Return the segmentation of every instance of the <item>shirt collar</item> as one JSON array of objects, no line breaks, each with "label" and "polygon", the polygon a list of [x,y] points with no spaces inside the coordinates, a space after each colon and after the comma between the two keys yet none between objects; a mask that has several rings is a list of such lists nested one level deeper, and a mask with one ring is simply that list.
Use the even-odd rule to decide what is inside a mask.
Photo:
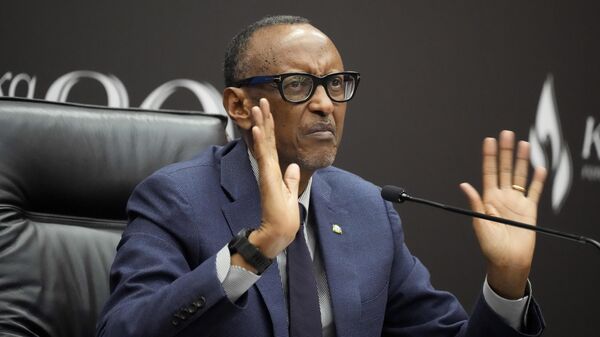
[{"label": "shirt collar", "polygon": [[[299,196],[298,201],[300,203],[304,206],[308,214],[309,207],[310,201],[310,194],[312,183],[312,176],[311,176],[303,193]],[[252,170],[256,180],[258,181],[259,177],[259,171],[258,164],[256,160],[253,156],[250,150],[247,150]]]}]

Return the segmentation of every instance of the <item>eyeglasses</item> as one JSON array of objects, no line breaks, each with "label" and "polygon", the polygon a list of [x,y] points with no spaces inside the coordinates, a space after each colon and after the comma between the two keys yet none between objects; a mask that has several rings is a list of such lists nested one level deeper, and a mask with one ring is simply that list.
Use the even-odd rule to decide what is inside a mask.
[{"label": "eyeglasses", "polygon": [[239,87],[256,85],[272,83],[276,83],[278,89],[283,99],[292,103],[302,103],[308,101],[313,95],[316,89],[319,85],[323,86],[329,98],[335,102],[346,102],[353,98],[359,83],[360,75],[358,72],[346,71],[326,75],[321,77],[306,73],[290,73],[266,76],[257,76],[244,79],[239,81],[234,84],[235,87]]}]

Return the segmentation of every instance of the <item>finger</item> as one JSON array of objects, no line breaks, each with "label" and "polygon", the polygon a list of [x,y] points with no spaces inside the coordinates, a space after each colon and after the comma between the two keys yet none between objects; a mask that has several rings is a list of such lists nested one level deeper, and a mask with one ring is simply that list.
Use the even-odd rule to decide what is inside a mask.
[{"label": "finger", "polygon": [[527,197],[531,200],[537,205],[543,189],[544,182],[546,178],[547,172],[545,168],[541,167],[536,167],[534,171],[533,178],[529,188]]},{"label": "finger", "polygon": [[266,137],[264,127],[264,123],[262,111],[258,106],[254,106],[251,110],[253,121],[252,133],[254,142],[254,154],[257,160],[262,159],[265,153],[265,145]]},{"label": "finger", "polygon": [[256,159],[263,158],[266,156],[270,156],[277,159],[274,128],[274,123],[270,111],[269,103],[266,99],[262,98],[259,101],[259,106],[252,107],[251,111],[255,127],[258,127],[262,136],[260,139],[255,139],[255,145],[254,143]]},{"label": "finger", "polygon": [[300,178],[300,170],[297,164],[294,163],[289,165],[286,169],[284,176],[284,180],[285,184],[290,192],[294,201],[298,199],[298,193]]},{"label": "finger", "polygon": [[483,181],[483,189],[493,189],[498,187],[497,165],[497,144],[496,139],[489,137],[484,139],[482,153],[483,151],[483,161],[482,165]]},{"label": "finger", "polygon": [[251,109],[252,121],[254,126],[259,126],[257,127],[263,128],[264,126],[263,113],[260,107],[258,106],[253,106]]},{"label": "finger", "polygon": [[251,128],[253,140],[253,155],[257,161],[260,171],[263,168],[261,167],[267,158],[267,152],[265,142],[266,142],[265,137],[264,130],[259,127],[255,125]]},{"label": "finger", "polygon": [[270,105],[267,99],[263,98],[262,97],[259,101],[259,107],[261,111],[262,115],[263,128],[265,129],[265,133],[267,138],[271,139],[274,138],[274,124],[272,116],[270,109]]},{"label": "finger", "polygon": [[529,160],[529,154],[530,148],[529,143],[521,140],[518,144],[517,150],[516,161],[514,169],[513,185],[514,184],[525,188],[527,183],[528,170]]},{"label": "finger", "polygon": [[265,98],[261,98],[259,101],[259,106],[261,110],[263,113],[265,121],[270,120],[272,119],[272,115],[270,109],[270,105],[267,99]]},{"label": "finger", "polygon": [[513,160],[514,138],[514,134],[512,131],[504,130],[500,133],[499,146],[499,184],[500,188],[509,188],[512,184]]}]

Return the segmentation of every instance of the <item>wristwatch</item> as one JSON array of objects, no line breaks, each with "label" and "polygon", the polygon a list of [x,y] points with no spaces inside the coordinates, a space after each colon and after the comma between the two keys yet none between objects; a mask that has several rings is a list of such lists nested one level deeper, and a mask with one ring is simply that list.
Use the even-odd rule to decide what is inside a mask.
[{"label": "wristwatch", "polygon": [[258,274],[262,274],[272,263],[274,259],[270,259],[261,253],[259,249],[249,242],[248,238],[250,234],[255,229],[248,228],[243,229],[229,242],[228,247],[231,255],[238,253],[243,257],[245,261],[256,269]]}]

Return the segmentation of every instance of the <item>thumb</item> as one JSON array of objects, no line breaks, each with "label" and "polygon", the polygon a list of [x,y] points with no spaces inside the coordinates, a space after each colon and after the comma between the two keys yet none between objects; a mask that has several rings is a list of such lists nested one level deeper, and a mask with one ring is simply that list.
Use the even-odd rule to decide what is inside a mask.
[{"label": "thumb", "polygon": [[[497,213],[496,209],[492,206],[488,204],[488,212],[486,212],[486,209],[478,191],[468,183],[461,183],[460,187],[469,200],[472,210],[479,213],[490,213],[495,216]],[[483,230],[486,226],[482,220],[477,218],[473,218],[473,228],[480,244],[483,250],[483,245],[489,237],[489,235]]]},{"label": "thumb", "polygon": [[484,206],[481,197],[476,189],[470,184],[465,182],[460,184],[461,189],[468,199],[472,210],[481,213],[485,213]]},{"label": "thumb", "polygon": [[283,178],[286,185],[289,191],[296,200],[298,197],[298,191],[300,179],[300,170],[298,164],[292,163],[287,167]]}]

